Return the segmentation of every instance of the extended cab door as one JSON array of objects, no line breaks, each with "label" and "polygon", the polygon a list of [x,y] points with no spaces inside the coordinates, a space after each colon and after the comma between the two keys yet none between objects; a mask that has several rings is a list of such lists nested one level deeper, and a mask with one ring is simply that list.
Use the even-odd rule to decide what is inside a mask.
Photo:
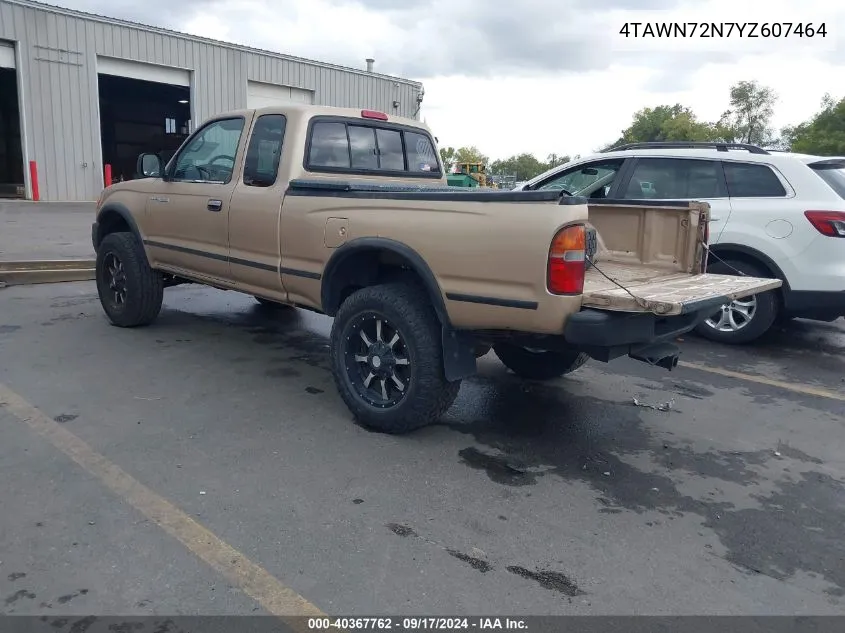
[{"label": "extended cab door", "polygon": [[717,243],[732,211],[721,161],[716,160],[676,157],[638,157],[634,162],[625,181],[621,183],[619,198],[631,200],[682,200],[706,202],[710,205],[710,221],[709,230],[711,243]]},{"label": "extended cab door", "polygon": [[264,114],[255,119],[247,146],[242,175],[233,195],[229,215],[229,257],[232,277],[241,291],[271,299],[286,300],[280,272],[280,213],[287,183],[278,178],[286,127],[286,117],[281,114]]},{"label": "extended cab door", "polygon": [[157,192],[149,196],[147,207],[149,227],[147,245],[156,263],[197,276],[221,280],[229,278],[228,243],[228,229],[230,202],[240,170],[243,131],[248,123],[243,116],[232,116],[208,122],[190,138],[171,162],[165,179],[161,181]]}]

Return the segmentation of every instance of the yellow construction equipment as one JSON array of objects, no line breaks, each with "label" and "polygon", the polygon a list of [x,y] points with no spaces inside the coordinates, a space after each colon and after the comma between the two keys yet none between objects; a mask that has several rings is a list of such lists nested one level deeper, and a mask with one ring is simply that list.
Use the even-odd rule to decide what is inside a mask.
[{"label": "yellow construction equipment", "polygon": [[486,187],[497,188],[496,184],[488,179],[486,173],[486,166],[480,162],[465,162],[463,163],[456,163],[453,168],[453,172],[447,175],[448,184],[452,186],[473,187]]}]

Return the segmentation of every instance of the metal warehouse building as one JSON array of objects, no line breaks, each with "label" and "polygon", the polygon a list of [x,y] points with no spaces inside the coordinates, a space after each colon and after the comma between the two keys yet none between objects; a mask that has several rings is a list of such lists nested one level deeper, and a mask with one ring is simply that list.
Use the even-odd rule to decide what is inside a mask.
[{"label": "metal warehouse building", "polygon": [[367,60],[367,69],[352,69],[226,43],[23,0],[0,0],[0,196],[59,201],[95,200],[103,187],[106,171],[115,180],[134,178],[136,155],[146,151],[176,150],[194,127],[213,114],[232,109],[293,102],[382,110],[388,114],[417,118],[423,92],[421,83],[372,73],[372,60]]}]

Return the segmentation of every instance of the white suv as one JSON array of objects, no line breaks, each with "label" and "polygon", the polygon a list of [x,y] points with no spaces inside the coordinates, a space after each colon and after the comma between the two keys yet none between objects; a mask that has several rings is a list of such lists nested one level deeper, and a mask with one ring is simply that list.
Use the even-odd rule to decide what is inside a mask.
[{"label": "white suv", "polygon": [[520,190],[560,189],[592,199],[700,200],[711,205],[709,272],[717,274],[743,274],[783,279],[782,288],[726,305],[697,328],[699,334],[712,340],[728,343],[747,343],[763,335],[776,321],[797,317],[829,321],[845,316],[845,157],[821,157],[766,150],[745,144],[660,142],[630,144],[572,161],[548,171],[521,185]]}]

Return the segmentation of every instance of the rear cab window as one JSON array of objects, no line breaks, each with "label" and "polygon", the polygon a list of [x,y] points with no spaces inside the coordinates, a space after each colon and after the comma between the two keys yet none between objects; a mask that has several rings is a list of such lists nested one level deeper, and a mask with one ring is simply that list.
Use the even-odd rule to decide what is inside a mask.
[{"label": "rear cab window", "polygon": [[310,123],[306,148],[305,167],[308,171],[370,175],[441,178],[442,173],[433,141],[425,130],[385,122],[351,118],[315,117]]}]

